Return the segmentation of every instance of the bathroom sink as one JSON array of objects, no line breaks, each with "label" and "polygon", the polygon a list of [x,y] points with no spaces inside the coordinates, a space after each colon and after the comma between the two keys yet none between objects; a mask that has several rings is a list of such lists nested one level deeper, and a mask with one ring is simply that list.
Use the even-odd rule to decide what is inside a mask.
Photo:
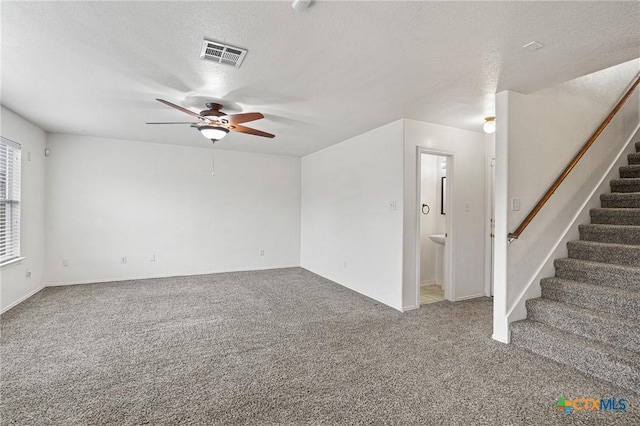
[{"label": "bathroom sink", "polygon": [[435,235],[430,235],[429,238],[434,242],[441,245],[445,245],[445,234],[433,234]]}]

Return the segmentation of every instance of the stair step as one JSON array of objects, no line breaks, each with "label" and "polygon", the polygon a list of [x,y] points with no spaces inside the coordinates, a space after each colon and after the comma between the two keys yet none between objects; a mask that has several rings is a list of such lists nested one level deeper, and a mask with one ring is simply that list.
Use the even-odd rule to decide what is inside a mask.
[{"label": "stair step", "polygon": [[625,318],[640,320],[640,292],[627,290],[619,288],[601,286],[599,285],[553,277],[551,278],[545,278],[541,280],[542,297],[548,299],[575,305],[601,312],[612,314]]},{"label": "stair step", "polygon": [[605,193],[600,196],[601,203],[601,207],[606,208],[640,208],[640,193]]},{"label": "stair step", "polygon": [[556,277],[570,280],[590,283],[610,287],[618,288],[640,292],[640,268],[627,266],[576,259],[566,258],[554,260],[556,272]]},{"label": "stair step", "polygon": [[632,266],[640,266],[640,246],[599,242],[589,241],[569,241],[567,245],[570,258],[589,260],[597,262],[609,263]]},{"label": "stair step", "polygon": [[[632,153],[628,154],[628,161],[629,165],[640,164],[640,152],[635,152],[637,153]],[[636,144],[636,150],[638,150],[638,146]]]},{"label": "stair step", "polygon": [[640,245],[640,226],[619,225],[599,224],[584,224],[579,226],[580,240],[593,241],[632,245]]},{"label": "stair step", "polygon": [[610,182],[610,187],[612,192],[619,193],[627,193],[640,192],[640,178],[622,178],[620,179],[612,179]]},{"label": "stair step", "polygon": [[640,163],[635,165],[623,166],[619,168],[620,177],[623,178],[636,178],[640,177]]},{"label": "stair step", "polygon": [[527,300],[526,304],[528,314],[527,318],[559,329],[628,350],[640,353],[640,321],[624,318],[614,315],[594,311],[566,303],[540,298]]},{"label": "stair step", "polygon": [[582,372],[615,384],[640,394],[640,354],[566,332],[535,321],[526,320],[511,323],[511,341],[514,345],[551,359],[562,364],[570,366]]},{"label": "stair step", "polygon": [[593,224],[631,225],[640,226],[640,208],[595,208],[590,210],[591,221]]}]

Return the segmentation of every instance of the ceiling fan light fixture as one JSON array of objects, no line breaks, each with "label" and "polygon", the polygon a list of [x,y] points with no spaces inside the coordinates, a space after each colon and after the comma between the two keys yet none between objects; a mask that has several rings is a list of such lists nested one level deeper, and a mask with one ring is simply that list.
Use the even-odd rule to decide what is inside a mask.
[{"label": "ceiling fan light fixture", "polygon": [[209,109],[197,113],[165,100],[158,98],[156,100],[172,108],[176,109],[193,117],[198,121],[194,123],[176,122],[147,122],[147,124],[190,124],[192,128],[196,128],[207,138],[215,142],[223,138],[230,131],[242,133],[274,139],[275,135],[255,129],[239,124],[240,123],[250,122],[264,118],[264,114],[257,112],[243,113],[228,115],[219,110],[223,105],[211,102],[206,104]]},{"label": "ceiling fan light fixture", "polygon": [[205,125],[198,127],[198,129],[204,137],[213,141],[217,141],[220,140],[226,136],[229,130],[223,127]]},{"label": "ceiling fan light fixture", "polygon": [[494,133],[496,129],[496,126],[495,117],[485,117],[485,122],[483,126],[483,129],[485,133],[490,134]]}]

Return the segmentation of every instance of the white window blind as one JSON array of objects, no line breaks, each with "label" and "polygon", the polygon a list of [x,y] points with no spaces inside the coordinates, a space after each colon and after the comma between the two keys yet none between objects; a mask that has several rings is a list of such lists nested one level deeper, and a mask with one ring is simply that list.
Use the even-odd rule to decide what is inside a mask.
[{"label": "white window blind", "polygon": [[21,146],[14,142],[3,137],[0,137],[0,253],[0,264],[19,257],[20,255],[20,191],[21,187],[20,183],[21,171]]}]

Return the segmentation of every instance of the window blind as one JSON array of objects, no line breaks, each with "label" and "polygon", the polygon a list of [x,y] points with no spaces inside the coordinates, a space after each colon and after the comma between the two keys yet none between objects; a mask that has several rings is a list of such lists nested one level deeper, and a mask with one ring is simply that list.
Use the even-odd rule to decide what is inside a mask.
[{"label": "window blind", "polygon": [[20,183],[21,173],[21,146],[15,142],[0,136],[0,255],[0,264],[19,257],[20,255],[20,195],[21,187]]}]

